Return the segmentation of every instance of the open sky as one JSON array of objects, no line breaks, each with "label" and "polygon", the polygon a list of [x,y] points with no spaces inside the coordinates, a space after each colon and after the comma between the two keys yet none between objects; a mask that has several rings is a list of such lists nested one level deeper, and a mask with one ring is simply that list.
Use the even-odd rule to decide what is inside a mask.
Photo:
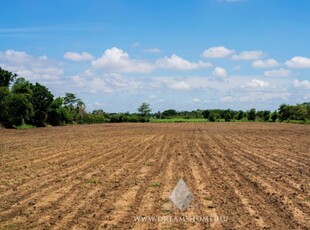
[{"label": "open sky", "polygon": [[154,112],[172,108],[179,110],[210,109],[215,108],[248,109],[253,108],[275,110],[282,103],[292,104],[310,101],[310,0],[159,0],[153,1],[131,0],[11,0],[1,2],[0,27],[0,66],[17,74],[33,82],[38,82],[48,87],[55,96],[62,96],[67,92],[76,93],[87,105],[88,111],[101,108],[109,112],[134,112],[142,102],[149,102]]}]

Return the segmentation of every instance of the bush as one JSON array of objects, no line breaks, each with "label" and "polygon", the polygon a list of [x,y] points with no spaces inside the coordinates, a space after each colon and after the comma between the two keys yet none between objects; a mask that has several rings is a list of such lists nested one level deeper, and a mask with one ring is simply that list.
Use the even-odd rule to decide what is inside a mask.
[{"label": "bush", "polygon": [[84,123],[88,124],[97,123],[103,123],[108,121],[108,119],[101,115],[93,114],[86,114],[84,117]]},{"label": "bush", "polygon": [[124,114],[114,114],[110,116],[110,120],[109,121],[113,123],[130,122],[149,122],[149,118],[147,117],[140,116],[136,115]]}]

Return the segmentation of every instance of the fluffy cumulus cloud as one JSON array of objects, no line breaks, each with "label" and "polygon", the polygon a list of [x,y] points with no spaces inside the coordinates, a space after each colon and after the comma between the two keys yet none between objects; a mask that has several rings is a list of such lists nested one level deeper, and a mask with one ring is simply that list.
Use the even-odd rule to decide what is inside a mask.
[{"label": "fluffy cumulus cloud", "polygon": [[42,56],[36,57],[30,55],[25,52],[12,50],[7,50],[3,52],[0,51],[0,66],[5,69],[15,73],[22,77],[26,78],[27,80],[40,81],[42,84],[47,82],[56,84],[59,83],[60,79],[64,72],[61,63],[50,59],[46,56]]},{"label": "fluffy cumulus cloud", "polygon": [[[92,100],[86,104],[100,106],[97,102],[99,94],[105,94],[107,98],[128,99],[128,94],[132,100],[137,97],[143,97],[157,101],[163,100],[168,103],[179,100],[181,105],[197,106],[202,104],[207,95],[209,105],[216,106],[220,103],[230,105],[234,104],[244,105],[248,102],[260,102],[265,106],[267,100],[287,101],[288,102],[304,98],[310,98],[310,81],[303,74],[300,79],[289,78],[296,71],[290,68],[308,68],[309,58],[295,57],[285,63],[286,67],[272,68],[281,64],[274,59],[261,59],[264,55],[262,51],[247,51],[234,55],[234,51],[221,46],[205,50],[203,56],[209,58],[232,57],[223,63],[218,60],[219,64],[208,70],[213,64],[202,61],[193,61],[175,54],[157,59],[135,59],[121,49],[115,47],[105,50],[102,56],[94,58],[90,53],[80,53],[68,52],[64,54],[64,58],[75,61],[78,68],[74,68],[67,72],[78,71],[70,76],[64,76],[63,63],[45,56],[34,56],[25,52],[12,50],[0,51],[0,66],[29,80],[38,82],[45,85],[58,95],[62,95],[66,92],[73,92],[79,95],[86,95],[87,100]],[[264,76],[270,78],[259,77],[251,74],[252,68],[249,69],[249,75],[244,75],[241,70],[239,75],[230,75],[227,70],[239,70],[242,66],[233,66],[241,64],[230,59],[239,60],[252,60],[252,67],[257,68],[270,68],[264,70]],[[81,66],[78,61],[90,60]],[[111,105],[112,110],[118,111],[117,106]],[[145,75],[131,73],[152,73]],[[154,53],[158,51],[154,49],[149,51]],[[165,76],[157,76],[163,72]],[[163,97],[162,92],[168,92]],[[156,72],[154,70],[166,70]],[[228,66],[223,65],[228,62]],[[177,71],[185,71],[180,73]]]},{"label": "fluffy cumulus cloud", "polygon": [[232,60],[253,60],[262,58],[264,55],[264,53],[263,52],[258,50],[253,50],[255,51],[245,51],[238,54],[236,54],[232,56]]},{"label": "fluffy cumulus cloud", "polygon": [[135,60],[130,58],[128,53],[125,52],[121,49],[114,47],[110,49],[107,49],[101,57],[97,59],[92,61],[92,66],[97,69],[101,68],[107,72],[126,72],[131,73],[129,72],[144,73],[151,72],[154,68],[152,65],[147,62],[140,60]]},{"label": "fluffy cumulus cloud", "polygon": [[228,56],[234,53],[236,51],[227,48],[223,46],[220,46],[216,47],[211,47],[207,49],[203,52],[202,56],[206,58],[223,58]]},{"label": "fluffy cumulus cloud", "polygon": [[227,97],[225,101],[222,99],[223,102],[229,102],[230,100],[234,102],[243,103],[252,102],[257,103],[264,102],[260,105],[266,105],[265,103],[268,101],[272,101],[276,100],[282,102],[287,99],[291,97],[293,93],[289,88],[290,81],[280,79],[276,78],[271,79],[269,82],[258,79],[253,79],[249,81],[243,82],[247,79],[242,78],[243,83],[236,87],[231,87],[225,92]]},{"label": "fluffy cumulus cloud", "polygon": [[175,54],[172,55],[172,56],[161,59],[156,62],[156,67],[161,68],[167,69],[184,70],[192,70],[204,68],[208,68],[212,66],[212,64],[208,62],[199,61],[197,62],[191,62],[187,60],[186,60],[179,56]]},{"label": "fluffy cumulus cloud", "polygon": [[266,68],[275,67],[279,65],[279,63],[274,59],[268,59],[266,60],[257,60],[253,62],[252,61],[252,66],[255,68]]},{"label": "fluffy cumulus cloud", "polygon": [[310,68],[310,58],[298,56],[294,57],[290,60],[285,63],[288,68]]},{"label": "fluffy cumulus cloud", "polygon": [[[170,57],[166,57],[159,59],[153,63],[148,62],[144,60],[131,59],[128,53],[125,52],[121,49],[114,47],[113,48],[107,49],[101,57],[97,59],[92,61],[92,66],[96,69],[102,69],[107,72],[124,73],[147,73],[151,72],[156,69],[168,69],[184,71],[206,68],[212,67],[212,63],[200,61],[196,62],[191,62],[175,54],[171,55]],[[148,52],[153,52],[153,53],[161,51],[157,49],[148,50]]]},{"label": "fluffy cumulus cloud", "polygon": [[64,58],[72,61],[82,61],[93,60],[94,58],[94,56],[86,52],[80,53],[71,52],[67,52],[64,54]]},{"label": "fluffy cumulus cloud", "polygon": [[303,89],[310,89],[310,81],[306,80],[302,80],[294,79],[292,83],[293,87]]},{"label": "fluffy cumulus cloud", "polygon": [[144,88],[145,86],[143,82],[137,79],[127,78],[116,73],[107,73],[109,74],[96,75],[98,74],[91,75],[93,76],[79,75],[71,76],[70,81],[70,86],[83,92],[94,94],[103,93],[109,93],[120,92],[131,91]]},{"label": "fluffy cumulus cloud", "polygon": [[212,75],[214,78],[226,78],[228,76],[227,72],[224,68],[220,67],[217,67],[213,70]]},{"label": "fluffy cumulus cloud", "polygon": [[268,77],[287,77],[292,75],[292,71],[288,69],[286,69],[280,68],[282,69],[278,69],[267,71],[264,72],[264,75]]},{"label": "fluffy cumulus cloud", "polygon": [[245,83],[240,86],[241,88],[246,89],[261,89],[269,87],[270,84],[268,82],[257,79],[253,79],[249,82]]}]

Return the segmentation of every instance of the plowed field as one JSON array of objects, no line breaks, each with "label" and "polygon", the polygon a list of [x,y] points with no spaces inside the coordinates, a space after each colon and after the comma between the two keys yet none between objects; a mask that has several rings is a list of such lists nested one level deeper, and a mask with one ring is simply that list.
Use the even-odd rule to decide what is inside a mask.
[{"label": "plowed field", "polygon": [[[0,228],[8,229],[202,229],[310,229],[310,126],[287,124],[231,123],[179,124],[111,124],[42,128],[26,130],[0,130]],[[195,197],[188,209],[182,212],[175,207],[168,198],[180,178],[184,180]]]}]

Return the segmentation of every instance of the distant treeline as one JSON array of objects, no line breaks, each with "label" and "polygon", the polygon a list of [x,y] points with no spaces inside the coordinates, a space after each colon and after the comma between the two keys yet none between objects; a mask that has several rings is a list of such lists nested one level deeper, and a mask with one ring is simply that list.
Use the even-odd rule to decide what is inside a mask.
[{"label": "distant treeline", "polygon": [[183,121],[189,121],[192,119],[203,119],[210,122],[221,121],[244,121],[289,122],[308,123],[310,119],[310,103],[306,103],[294,105],[281,105],[277,111],[271,112],[267,110],[263,111],[256,111],[254,108],[248,111],[222,110],[216,109],[210,110],[178,111],[171,109],[161,112],[151,113],[150,104],[144,103],[137,109],[138,113],[106,113],[101,109],[87,112],[85,103],[73,93],[68,93],[63,97],[56,97],[44,86],[38,83],[33,84],[23,78],[18,78],[17,75],[5,70],[0,67],[0,125],[7,127],[19,127],[27,125],[30,126],[42,127],[47,125],[84,124],[111,122],[147,122],[157,120],[170,119],[183,119]]},{"label": "distant treeline", "polygon": [[310,103],[302,103],[304,104],[290,105],[282,104],[277,111],[272,112],[268,110],[258,111],[255,109],[251,109],[247,111],[226,109],[227,110],[215,109],[200,110],[190,111],[183,111],[179,112],[173,109],[170,109],[163,112],[158,112],[152,115],[154,118],[159,119],[201,119],[203,118],[210,122],[215,122],[246,121],[273,122],[279,122],[306,123],[310,121]]}]

